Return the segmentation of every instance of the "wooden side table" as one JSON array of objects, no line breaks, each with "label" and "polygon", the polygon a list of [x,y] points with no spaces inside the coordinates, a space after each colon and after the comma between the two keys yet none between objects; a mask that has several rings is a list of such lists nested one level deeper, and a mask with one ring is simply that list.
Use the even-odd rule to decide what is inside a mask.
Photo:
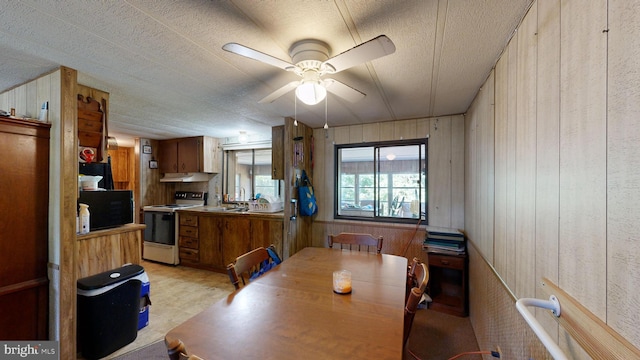
[{"label": "wooden side table", "polygon": [[461,255],[452,255],[440,253],[428,252],[429,268],[429,274],[428,293],[432,300],[428,308],[453,315],[464,317],[468,316],[468,256],[466,253]]}]

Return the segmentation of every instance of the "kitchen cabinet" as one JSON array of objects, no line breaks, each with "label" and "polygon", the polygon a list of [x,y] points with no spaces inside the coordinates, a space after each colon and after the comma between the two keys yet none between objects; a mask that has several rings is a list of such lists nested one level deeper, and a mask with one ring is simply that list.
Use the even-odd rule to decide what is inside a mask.
[{"label": "kitchen cabinet", "polygon": [[199,232],[202,240],[199,244],[200,258],[200,265],[213,269],[223,269],[225,266],[222,256],[222,220],[220,217],[204,216],[198,216],[199,220]]},{"label": "kitchen cabinet", "polygon": [[217,139],[201,136],[195,137],[172,139],[159,141],[159,148],[158,155],[159,169],[161,173],[183,173],[192,172],[217,173],[221,171],[221,157]]},{"label": "kitchen cabinet", "polygon": [[114,182],[130,182],[130,153],[131,148],[120,148],[113,150],[109,150],[108,153],[111,158],[112,170],[112,176]]},{"label": "kitchen cabinet", "polygon": [[229,216],[223,218],[223,236],[222,257],[225,268],[227,264],[234,262],[237,257],[251,250],[250,227],[251,226],[250,219],[246,216]]},{"label": "kitchen cabinet", "polygon": [[188,211],[179,211],[180,224],[179,231],[179,249],[181,265],[211,270],[221,272],[226,272],[226,266],[230,263],[234,262],[237,257],[259,246],[265,247],[274,244],[279,255],[282,256],[283,223],[282,217],[266,218],[259,215],[237,214],[220,214],[186,210]]},{"label": "kitchen cabinet", "polygon": [[[0,188],[7,196],[0,197],[0,209],[3,224],[0,236],[0,340],[48,340],[48,316],[49,282],[47,273],[48,251],[49,163],[49,148],[50,124],[36,121],[20,120],[0,117],[0,153],[5,158],[0,163]],[[22,194],[17,200],[8,194]]]},{"label": "kitchen cabinet", "polygon": [[266,248],[273,244],[275,247],[278,254],[282,254],[283,232],[283,223],[282,219],[262,219],[258,218],[256,219],[252,219],[251,224],[251,244],[250,248],[254,249],[258,247],[264,247]]},{"label": "kitchen cabinet", "polygon": [[428,293],[432,299],[429,308],[438,311],[458,316],[468,316],[468,278],[467,274],[468,270],[468,258],[467,254],[453,255],[429,252],[428,256],[429,270],[429,276]]},{"label": "kitchen cabinet", "polygon": [[189,262],[198,263],[200,259],[199,254],[199,226],[198,228],[199,221],[198,216],[187,214],[179,215],[179,234],[178,241],[180,262]]},{"label": "kitchen cabinet", "polygon": [[284,125],[272,127],[272,179],[277,179],[284,180],[284,134],[285,132]]}]

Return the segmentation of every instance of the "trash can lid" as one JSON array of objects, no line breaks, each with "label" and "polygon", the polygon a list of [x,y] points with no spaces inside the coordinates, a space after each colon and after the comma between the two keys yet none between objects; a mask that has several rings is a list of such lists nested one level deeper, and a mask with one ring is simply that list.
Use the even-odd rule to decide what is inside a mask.
[{"label": "trash can lid", "polygon": [[87,290],[93,290],[114,284],[131,278],[141,274],[145,271],[141,265],[129,264],[115,269],[80,279],[77,280],[77,285],[78,289]]}]

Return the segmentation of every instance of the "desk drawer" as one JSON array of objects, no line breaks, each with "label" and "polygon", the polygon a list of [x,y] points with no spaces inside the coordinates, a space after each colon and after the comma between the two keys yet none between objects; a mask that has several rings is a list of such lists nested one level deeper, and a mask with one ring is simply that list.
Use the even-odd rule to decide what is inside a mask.
[{"label": "desk drawer", "polygon": [[198,229],[197,227],[189,226],[180,226],[179,231],[179,235],[189,237],[198,238]]},{"label": "desk drawer", "polygon": [[428,259],[429,257],[429,266],[433,266],[440,267],[455,269],[464,269],[464,263],[465,259],[461,257],[443,255],[429,254]]}]

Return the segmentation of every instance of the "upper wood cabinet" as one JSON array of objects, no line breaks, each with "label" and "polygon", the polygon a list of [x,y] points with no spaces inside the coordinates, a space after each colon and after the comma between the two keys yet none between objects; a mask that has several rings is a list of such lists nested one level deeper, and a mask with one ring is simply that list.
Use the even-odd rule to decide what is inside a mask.
[{"label": "upper wood cabinet", "polygon": [[112,174],[114,182],[129,182],[130,176],[130,153],[129,148],[120,148],[113,150],[109,150],[108,153],[111,158],[112,168]]},{"label": "upper wood cabinet", "polygon": [[221,172],[220,152],[218,148],[218,140],[214,138],[201,136],[166,140],[159,141],[159,168],[161,173],[182,173],[193,172],[216,173]]},{"label": "upper wood cabinet", "polygon": [[285,133],[284,125],[272,127],[272,179],[277,179],[284,180],[284,131]]}]

